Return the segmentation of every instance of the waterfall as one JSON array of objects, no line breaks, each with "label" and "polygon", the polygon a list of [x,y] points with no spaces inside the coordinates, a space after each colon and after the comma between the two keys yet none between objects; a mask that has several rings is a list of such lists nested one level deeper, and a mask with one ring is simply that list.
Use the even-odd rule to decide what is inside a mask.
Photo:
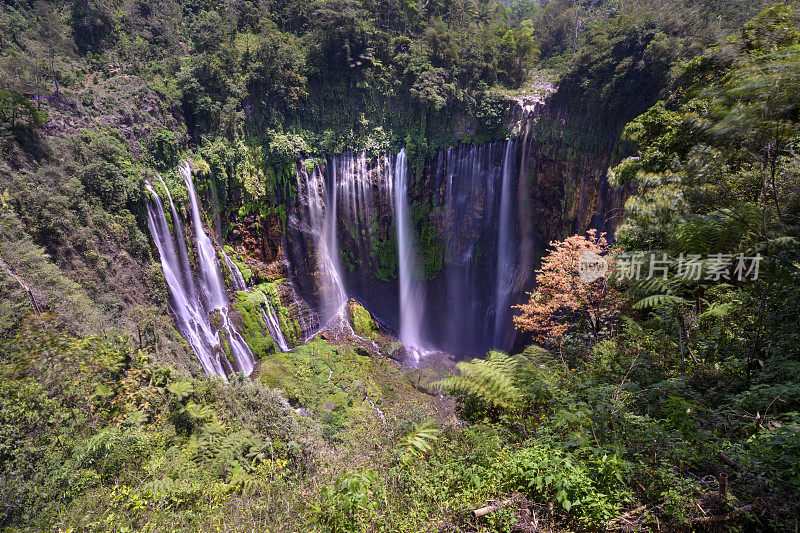
[{"label": "waterfall", "polygon": [[174,228],[174,243],[176,244],[178,255],[178,261],[181,279],[183,283],[183,287],[190,291],[190,296],[193,300],[198,298],[195,284],[188,257],[186,241],[177,211],[174,205],[169,189],[159,174],[156,175],[159,181],[164,188],[168,198],[172,220],[177,222],[173,224]]},{"label": "waterfall", "polygon": [[439,226],[443,249],[443,264],[439,275],[427,284],[428,340],[443,350],[459,354],[481,355],[492,346],[495,327],[495,279],[497,266],[499,197],[502,187],[502,157],[507,148],[506,142],[495,142],[477,146],[463,145],[445,150],[433,161],[429,173],[430,187],[439,192],[434,198],[434,207],[441,211]]},{"label": "waterfall", "polygon": [[209,314],[215,311],[219,311],[220,325],[220,331],[226,332],[230,356],[235,360],[234,367],[238,370],[248,375],[253,371],[254,359],[251,351],[243,338],[230,319],[228,298],[224,290],[224,286],[220,269],[217,263],[216,252],[210,239],[204,230],[199,209],[199,204],[195,190],[188,162],[184,162],[179,169],[189,193],[192,223],[194,229],[197,251],[199,276],[206,300],[206,310]]},{"label": "waterfall", "polygon": [[319,167],[315,167],[310,173],[306,172],[306,188],[308,192],[308,224],[315,241],[316,253],[316,259],[323,299],[323,317],[320,323],[325,325],[341,313],[347,300],[340,272],[336,231],[337,191],[336,182],[335,159],[333,159],[332,170],[332,177],[327,184]]},{"label": "waterfall", "polygon": [[[285,250],[293,299],[292,310],[303,323],[302,337],[307,340],[323,330],[352,338],[354,334],[347,318],[347,299],[356,298],[382,326],[398,332],[398,337],[415,357],[436,349],[460,355],[480,355],[492,348],[510,350],[516,337],[511,318],[511,309],[531,287],[532,257],[525,258],[526,250],[536,243],[538,228],[530,215],[526,158],[527,142],[526,138],[475,145],[462,145],[442,150],[426,163],[425,172],[411,188],[407,155],[403,149],[396,154],[348,150],[324,160],[307,160],[296,165],[297,201],[288,206]],[[252,368],[252,356],[228,316],[227,292],[219,267],[223,261],[230,272],[230,289],[239,291],[248,289],[232,258],[214,248],[210,235],[204,231],[198,201],[187,164],[180,169],[189,192],[197,252],[196,277],[191,270],[180,223],[173,228],[174,277],[189,300],[199,301],[201,318],[218,309],[222,332],[228,333],[234,362],[221,361],[224,371]],[[279,315],[269,301],[262,308],[262,317],[280,350],[288,350],[290,345],[281,334]],[[411,198],[414,202],[414,221],[411,214]]]},{"label": "waterfall", "polygon": [[424,348],[421,330],[423,321],[424,295],[422,288],[418,280],[418,268],[416,258],[416,249],[412,233],[408,201],[407,164],[405,152],[401,150],[396,159],[395,170],[394,199],[394,207],[396,220],[398,251],[399,283],[400,328],[399,339],[416,358],[428,350]]},{"label": "waterfall", "polygon": [[190,168],[187,161],[180,166],[180,172],[188,189],[191,209],[191,219],[194,230],[197,247],[198,265],[201,284],[210,309],[219,309],[227,306],[227,298],[224,293],[222,277],[216,259],[216,252],[210,239],[204,230]]},{"label": "waterfall", "polygon": [[[350,149],[307,171],[302,163],[297,166],[298,201],[289,216],[287,256],[295,285],[319,317],[323,329],[330,329],[331,320],[340,315],[348,296],[357,299],[381,324],[395,331],[411,353],[439,350],[461,355],[481,355],[491,348],[509,350],[516,336],[511,319],[511,307],[520,301],[531,287],[520,266],[519,240],[523,238],[520,219],[531,211],[519,208],[519,190],[525,147],[521,139],[476,145],[462,145],[442,150],[426,164],[425,172],[411,190],[407,153],[371,155]],[[411,212],[411,198],[419,199],[413,218]],[[529,241],[537,228],[527,228]]]},{"label": "waterfall", "polygon": [[[195,352],[205,372],[225,377],[226,371],[235,371],[250,374],[253,369],[253,354],[230,318],[229,303],[223,288],[222,276],[216,261],[215,252],[210,239],[203,229],[189,165],[185,163],[179,168],[190,194],[192,217],[197,245],[199,278],[202,291],[198,290],[189,262],[182,226],[170,194],[167,188],[175,236],[170,233],[168,224],[160,198],[150,184],[145,185],[151,194],[151,201],[148,205],[148,226],[158,249],[165,277],[170,294],[170,303],[179,330]],[[232,274],[235,285],[244,286],[244,280]],[[223,350],[220,332],[224,333],[227,350]],[[219,321],[216,332],[211,326],[211,320]]]},{"label": "waterfall", "polygon": [[230,276],[233,289],[237,291],[247,291],[247,286],[243,277],[239,269],[228,256],[224,249],[221,249],[221,254],[226,265],[226,268]]},{"label": "waterfall", "polygon": [[512,139],[507,142],[503,162],[502,183],[497,241],[497,264],[495,298],[494,347],[501,348],[507,345],[505,341],[509,311],[509,300],[513,286],[515,274],[513,212],[513,196],[512,183],[516,168],[514,159],[516,142]]},{"label": "waterfall", "polygon": [[[219,356],[220,346],[218,335],[212,331],[207,315],[198,297],[193,277],[182,275],[189,266],[179,256],[176,246],[176,240],[172,237],[160,198],[150,184],[145,184],[151,195],[151,200],[147,206],[147,223],[159,253],[163,272],[170,293],[170,305],[176,320],[177,329],[193,349],[203,369],[207,374],[218,375],[224,377],[225,373]],[[172,218],[176,234],[182,234],[179,219],[175,213]]]},{"label": "waterfall", "polygon": [[281,352],[289,352],[290,348],[280,328],[279,321],[273,307],[267,298],[264,305],[261,309],[262,318],[267,325],[273,339],[278,346]]},{"label": "waterfall", "polygon": [[[298,277],[297,281],[315,296],[317,317],[315,328],[304,329],[307,340],[317,335],[320,331],[341,328],[350,331],[345,315],[347,299],[341,272],[337,234],[337,158],[333,157],[326,167],[315,166],[309,171],[305,163],[299,164],[296,172],[298,187],[300,193],[300,210],[291,217],[289,226],[291,231],[296,233],[298,250],[291,252],[292,258],[290,265]],[[323,168],[330,171],[329,179],[325,179]]]},{"label": "waterfall", "polygon": [[[291,351],[281,329],[279,321],[272,305],[267,297],[261,310],[262,318],[272,338],[278,346],[280,351],[285,352]],[[233,262],[224,250],[220,251],[231,278],[231,284],[236,291],[249,291],[239,268]]]},{"label": "waterfall", "polygon": [[331,176],[327,183],[323,182],[323,188],[325,192],[324,205],[324,216],[322,226],[322,235],[323,239],[320,256],[323,264],[323,271],[329,280],[330,284],[328,307],[328,320],[341,315],[347,301],[347,297],[342,279],[337,234],[337,209],[338,197],[337,174],[337,158],[333,157],[331,167]]}]

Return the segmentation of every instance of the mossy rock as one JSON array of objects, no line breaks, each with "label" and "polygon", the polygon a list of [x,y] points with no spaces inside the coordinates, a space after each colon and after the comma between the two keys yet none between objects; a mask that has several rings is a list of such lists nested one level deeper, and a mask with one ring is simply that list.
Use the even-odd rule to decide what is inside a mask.
[{"label": "mossy rock", "polygon": [[369,312],[355,300],[351,300],[348,304],[348,313],[350,321],[356,334],[364,338],[375,339],[378,329],[377,323],[374,320]]},{"label": "mossy rock", "polygon": [[252,292],[237,292],[233,305],[234,309],[238,312],[242,320],[242,335],[255,356],[261,360],[277,350],[267,325],[264,321],[261,311],[262,307],[266,302],[266,295],[257,289]]},{"label": "mossy rock", "polygon": [[401,342],[394,340],[388,347],[385,352],[389,358],[399,362],[403,362],[407,358],[407,353],[404,345]]},{"label": "mossy rock", "polygon": [[[374,419],[379,416],[372,405],[387,409],[401,401],[415,401],[424,403],[429,400],[429,396],[420,392],[416,385],[420,380],[410,381],[401,367],[384,357],[365,357],[359,353],[356,345],[349,344],[337,345],[324,340],[316,340],[305,344],[297,345],[292,352],[274,352],[262,360],[258,379],[271,388],[281,388],[293,406],[307,408],[323,426],[326,435],[332,436],[365,418]],[[426,374],[423,385],[439,378]]]},{"label": "mossy rock", "polygon": [[405,375],[405,379],[415,388],[423,393],[436,396],[440,394],[439,389],[433,385],[441,379],[438,373],[432,369],[428,368],[423,368],[421,369],[415,369],[409,372]]}]

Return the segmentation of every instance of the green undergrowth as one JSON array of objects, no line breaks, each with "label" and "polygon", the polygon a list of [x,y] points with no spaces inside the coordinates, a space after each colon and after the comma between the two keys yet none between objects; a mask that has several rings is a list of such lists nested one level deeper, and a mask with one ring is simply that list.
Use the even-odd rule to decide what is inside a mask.
[{"label": "green undergrowth", "polygon": [[49,327],[31,324],[0,350],[0,433],[2,440],[0,468],[7,487],[8,504],[0,512],[2,523],[17,522],[33,530],[116,530],[235,529],[246,514],[259,520],[265,529],[275,530],[297,521],[289,510],[299,505],[284,495],[297,490],[319,451],[319,432],[310,418],[297,416],[280,394],[256,382],[234,377],[226,384],[217,378],[195,377],[155,363],[150,350],[134,350],[123,337],[77,339],[49,331]]},{"label": "green undergrowth", "polygon": [[259,380],[267,386],[281,388],[292,405],[309,409],[323,424],[326,435],[332,436],[347,428],[357,419],[365,415],[375,418],[380,418],[379,410],[385,411],[392,405],[401,401],[413,400],[424,403],[430,400],[416,391],[408,380],[403,379],[406,371],[382,356],[371,356],[359,348],[345,345],[335,345],[325,340],[316,340],[304,345],[298,346],[292,352],[275,354],[263,360]]}]

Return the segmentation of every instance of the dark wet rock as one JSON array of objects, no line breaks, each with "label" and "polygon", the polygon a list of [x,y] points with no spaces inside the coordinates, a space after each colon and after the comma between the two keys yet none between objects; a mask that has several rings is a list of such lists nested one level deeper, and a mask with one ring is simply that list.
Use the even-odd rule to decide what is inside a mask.
[{"label": "dark wet rock", "polygon": [[440,394],[439,389],[433,385],[441,379],[440,375],[434,370],[430,368],[420,368],[409,371],[405,376],[405,379],[409,381],[418,391],[431,395],[436,396]]},{"label": "dark wet rock", "polygon": [[393,341],[389,346],[386,354],[389,358],[399,362],[405,361],[407,357],[407,352],[405,347],[402,343],[398,341]]}]

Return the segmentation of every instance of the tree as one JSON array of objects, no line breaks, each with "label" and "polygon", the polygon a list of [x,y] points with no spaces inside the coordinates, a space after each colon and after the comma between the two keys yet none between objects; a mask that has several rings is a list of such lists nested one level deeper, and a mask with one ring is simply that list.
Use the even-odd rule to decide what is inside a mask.
[{"label": "tree", "polygon": [[60,89],[55,64],[56,56],[66,56],[71,52],[72,42],[63,35],[63,26],[61,25],[54,7],[42,1],[35,3],[35,8],[37,23],[37,30],[47,55],[48,75],[54,86],[55,94],[56,98],[60,97]]},{"label": "tree", "polygon": [[20,120],[30,127],[40,127],[44,125],[45,119],[45,113],[39,110],[31,99],[16,91],[10,89],[0,88],[0,124],[5,123],[10,124],[12,128],[17,126]]},{"label": "tree", "polygon": [[611,248],[603,233],[598,237],[595,230],[588,230],[587,237],[575,235],[563,241],[551,243],[553,250],[543,259],[541,269],[536,272],[537,289],[530,294],[529,302],[515,307],[522,312],[514,318],[515,327],[524,332],[531,332],[538,342],[551,342],[556,341],[560,344],[563,337],[569,330],[588,331],[592,340],[596,342],[605,330],[612,326],[620,311],[621,295],[608,277],[602,276],[593,280],[581,279],[580,263],[582,258],[607,255]]},{"label": "tree", "polygon": [[215,11],[203,11],[197,18],[192,28],[192,41],[196,50],[202,53],[213,53],[226,41],[226,29],[222,17]]},{"label": "tree", "polygon": [[295,107],[308,96],[305,57],[298,38],[289,33],[285,33],[275,29],[263,37],[248,68],[245,83],[251,102],[255,107],[255,112],[259,114],[258,118],[269,119],[273,111],[284,112]]}]

